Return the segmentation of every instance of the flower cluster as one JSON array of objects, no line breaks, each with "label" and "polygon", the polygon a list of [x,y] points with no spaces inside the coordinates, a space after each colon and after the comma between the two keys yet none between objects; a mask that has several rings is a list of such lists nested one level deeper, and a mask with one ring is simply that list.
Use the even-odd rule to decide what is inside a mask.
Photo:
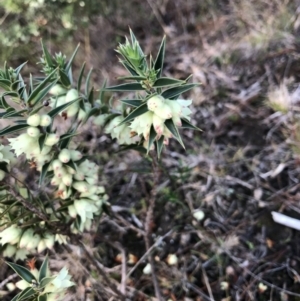
[{"label": "flower cluster", "polygon": [[164,144],[168,144],[169,140],[172,136],[172,134],[166,126],[165,121],[172,118],[173,123],[179,128],[182,124],[181,118],[183,118],[189,121],[191,112],[190,108],[188,107],[193,101],[180,99],[175,100],[165,99],[159,95],[155,95],[147,100],[147,105],[148,111],[134,118],[129,127],[124,123],[120,124],[125,118],[121,116],[116,117],[110,122],[106,128],[106,133],[110,133],[112,137],[117,139],[120,144],[131,144],[133,141],[132,136],[138,135],[143,137],[146,142],[148,141],[152,125],[156,133],[156,141],[162,136],[164,136]]},{"label": "flower cluster", "polygon": [[13,149],[17,157],[24,153],[27,159],[32,159],[35,163],[38,171],[40,171],[45,163],[49,162],[52,156],[52,148],[59,140],[59,135],[54,133],[48,134],[45,140],[42,150],[39,144],[39,139],[43,132],[43,128],[48,126],[52,123],[52,118],[48,115],[44,114],[44,115],[35,114],[28,117],[27,122],[28,125],[27,132],[22,134],[15,138],[9,138],[8,140],[12,149]]},{"label": "flower cluster", "polygon": [[[0,243],[2,246],[6,245],[3,255],[9,257],[15,256],[16,259],[24,260],[29,253],[39,251],[37,252],[41,252],[47,248],[52,249],[54,245],[55,241],[62,243],[62,235],[55,235],[48,232],[47,231],[42,235],[35,233],[33,229],[29,228],[24,231],[24,230],[20,228],[15,225],[13,225],[0,232]],[[64,237],[63,242],[66,242],[66,237]]]},{"label": "flower cluster", "polygon": [[[35,266],[35,259],[30,262],[30,270],[24,268],[20,269],[20,266],[16,265],[17,264],[7,262],[8,265],[15,270],[15,272],[23,279],[14,284],[10,282],[8,285],[12,290],[17,288],[23,291],[17,295],[19,296],[24,293],[24,291],[30,292],[31,300],[39,300],[44,299],[48,301],[61,301],[65,299],[67,293],[67,289],[76,284],[71,281],[71,274],[70,276],[66,267],[62,268],[58,274],[51,275],[48,265],[48,257],[46,257],[39,271]],[[47,298],[42,298],[43,295]]]}]

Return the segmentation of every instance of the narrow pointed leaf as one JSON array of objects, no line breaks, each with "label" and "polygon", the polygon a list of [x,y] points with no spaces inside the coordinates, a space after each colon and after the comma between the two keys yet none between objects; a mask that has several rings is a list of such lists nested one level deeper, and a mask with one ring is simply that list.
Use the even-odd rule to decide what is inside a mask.
[{"label": "narrow pointed leaf", "polygon": [[184,81],[171,78],[164,77],[160,77],[162,78],[157,79],[153,85],[153,87],[157,88],[162,87],[170,86],[175,85],[179,85],[184,83]]},{"label": "narrow pointed leaf", "polygon": [[2,94],[0,101],[0,103],[1,107],[5,109],[10,108],[10,107],[7,103],[4,96]]},{"label": "narrow pointed leaf", "polygon": [[18,76],[23,67],[27,64],[27,61],[23,63],[14,70],[17,76]]},{"label": "narrow pointed leaf", "polygon": [[157,76],[158,78],[161,77],[163,66],[165,54],[165,46],[166,38],[165,35],[161,43],[156,59],[154,64],[154,68],[157,72],[158,70]]},{"label": "narrow pointed leaf", "polygon": [[117,153],[129,150],[134,150],[146,155],[147,151],[143,146],[134,144],[130,144],[132,145],[124,145],[120,146],[120,148],[117,152]]},{"label": "narrow pointed leaf", "polygon": [[38,301],[47,301],[47,294],[43,294],[43,295],[38,296]]},{"label": "narrow pointed leaf", "polygon": [[51,110],[48,114],[51,118],[55,117],[58,114],[65,109],[71,105],[75,102],[81,99],[81,97],[78,98],[74,100],[57,107]]},{"label": "narrow pointed leaf", "polygon": [[139,76],[139,74],[134,70],[135,69],[131,67],[130,64],[129,64],[125,61],[121,61],[121,63],[125,68],[126,69],[134,76]]},{"label": "narrow pointed leaf", "polygon": [[45,178],[49,167],[51,163],[51,161],[49,162],[44,164],[41,171],[39,182],[39,186],[41,186]]},{"label": "narrow pointed leaf", "polygon": [[8,127],[0,131],[0,136],[2,136],[23,130],[29,127],[30,126],[26,123],[27,124],[20,124]]},{"label": "narrow pointed leaf", "polygon": [[1,221],[3,217],[17,204],[18,204],[18,201],[17,201],[13,203],[2,212],[1,211],[0,217],[0,219]]},{"label": "narrow pointed leaf", "polygon": [[182,146],[185,150],[185,147],[183,143],[180,135],[177,128],[174,123],[172,119],[168,119],[165,121],[165,125],[168,129],[178,141]]},{"label": "narrow pointed leaf", "polygon": [[19,117],[23,117],[23,113],[27,112],[29,110],[25,109],[24,110],[16,111],[12,111],[8,113],[7,113],[2,117],[5,118],[12,118]]},{"label": "narrow pointed leaf", "polygon": [[133,80],[140,81],[145,80],[148,78],[144,76],[125,76],[123,77],[118,77],[119,80]]},{"label": "narrow pointed leaf", "polygon": [[153,126],[153,124],[150,129],[149,138],[147,146],[147,154],[148,154],[151,148],[151,146],[152,146],[157,135],[157,134]]},{"label": "narrow pointed leaf", "polygon": [[17,301],[21,293],[20,291],[20,293],[16,295],[13,299],[10,300],[12,301]]},{"label": "narrow pointed leaf", "polygon": [[43,41],[41,41],[43,53],[44,54],[44,58],[48,66],[53,67],[55,67],[55,62],[51,55],[50,54],[48,50],[44,44]]},{"label": "narrow pointed leaf", "polygon": [[71,56],[70,60],[69,60],[65,69],[67,72],[68,72],[71,67],[71,66],[76,55],[80,46],[80,45],[79,43]]},{"label": "narrow pointed leaf", "polygon": [[182,122],[181,128],[187,128],[195,130],[202,131],[201,129],[193,125],[187,120],[183,118],[181,118],[181,122]]},{"label": "narrow pointed leaf", "polygon": [[36,280],[33,274],[27,269],[22,266],[19,265],[11,262],[5,262],[23,279],[28,283],[31,284],[33,279],[34,280],[36,281]]},{"label": "narrow pointed leaf", "polygon": [[119,85],[115,86],[107,87],[103,90],[108,91],[139,91],[144,90],[144,89],[140,83],[128,83]]},{"label": "narrow pointed leaf", "polygon": [[[40,282],[40,287],[42,288],[46,286],[48,284],[57,277],[55,276],[51,276],[53,277],[47,277],[43,278]],[[73,203],[72,201],[71,203]]]},{"label": "narrow pointed leaf", "polygon": [[91,68],[87,76],[85,86],[85,95],[88,95],[89,93],[89,88],[90,84],[91,76],[93,69],[94,68]]},{"label": "narrow pointed leaf", "polygon": [[178,87],[174,87],[164,91],[161,95],[163,97],[167,99],[176,99],[176,97],[183,93],[188,91],[192,89],[199,84],[186,84]]},{"label": "narrow pointed leaf", "polygon": [[30,287],[28,287],[24,289],[19,296],[17,300],[19,301],[28,299],[30,297],[34,296],[36,293],[34,289]]},{"label": "narrow pointed leaf", "polygon": [[40,150],[42,152],[44,145],[45,142],[47,137],[47,134],[43,134],[39,137],[38,141]]},{"label": "narrow pointed leaf", "polygon": [[77,90],[80,91],[81,87],[81,85],[83,77],[86,64],[86,62],[84,62],[81,68],[78,79],[77,86]]},{"label": "narrow pointed leaf", "polygon": [[141,100],[137,99],[128,100],[126,99],[121,99],[123,100],[118,100],[121,102],[131,106],[136,107],[140,106],[142,104]]},{"label": "narrow pointed leaf", "polygon": [[67,74],[63,70],[59,69],[59,72],[60,80],[63,85],[63,86],[68,87],[71,85],[70,79],[69,78]]},{"label": "narrow pointed leaf", "polygon": [[161,136],[159,140],[156,141],[157,151],[158,158],[160,158],[161,154],[163,148],[164,136]]},{"label": "narrow pointed leaf", "polygon": [[39,271],[39,276],[38,281],[40,282],[46,277],[48,266],[48,256],[46,256]]},{"label": "narrow pointed leaf", "polygon": [[9,80],[5,79],[0,79],[0,87],[1,87],[5,90],[9,91],[10,89],[11,82]]},{"label": "narrow pointed leaf", "polygon": [[34,102],[35,104],[35,99],[38,95],[46,86],[52,79],[52,77],[56,72],[57,70],[55,69],[32,91],[27,100],[28,103]]},{"label": "narrow pointed leaf", "polygon": [[128,115],[124,118],[124,120],[118,125],[121,125],[127,122],[132,120],[137,117],[147,112],[148,110],[148,108],[147,103],[144,103],[138,107]]}]

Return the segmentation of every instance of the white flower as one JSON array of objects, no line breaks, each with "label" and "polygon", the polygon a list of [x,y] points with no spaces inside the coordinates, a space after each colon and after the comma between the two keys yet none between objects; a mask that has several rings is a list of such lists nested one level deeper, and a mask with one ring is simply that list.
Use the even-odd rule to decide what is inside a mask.
[{"label": "white flower", "polygon": [[39,137],[32,137],[27,134],[28,133],[24,133],[15,138],[10,138],[8,139],[12,148],[15,152],[16,155],[19,156],[23,153],[25,153],[27,159],[31,159],[35,155],[32,150],[36,150],[39,149],[38,138]]},{"label": "white flower", "polygon": [[13,225],[0,232],[1,244],[3,245],[7,243],[14,244],[18,243],[22,232],[22,230],[15,225]]},{"label": "white flower", "polygon": [[3,161],[9,164],[15,161],[15,157],[11,151],[10,152],[11,148],[12,147],[8,146],[0,145],[0,162]]},{"label": "white flower", "polygon": [[46,285],[44,289],[44,293],[54,293],[56,294],[65,291],[65,289],[69,287],[74,285],[74,282],[70,281],[71,277],[68,273],[68,271],[65,266],[56,276],[51,282]]},{"label": "white flower", "polygon": [[122,116],[118,116],[111,120],[107,127],[106,126],[105,133],[110,133],[112,138],[116,138],[120,144],[130,144],[132,143],[131,132],[127,124],[118,125],[123,121],[124,118]]}]

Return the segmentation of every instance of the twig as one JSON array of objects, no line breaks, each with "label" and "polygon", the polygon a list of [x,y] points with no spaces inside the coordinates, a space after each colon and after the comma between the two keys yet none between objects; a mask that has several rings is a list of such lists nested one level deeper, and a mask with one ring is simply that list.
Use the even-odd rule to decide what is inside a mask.
[{"label": "twig", "polygon": [[202,272],[204,281],[206,286],[211,300],[214,301],[215,301],[215,300],[212,293],[211,286],[210,286],[206,272],[204,268],[202,268]]},{"label": "twig", "polygon": [[9,183],[8,185],[10,188],[10,194],[19,202],[25,207],[33,213],[37,215],[40,219],[44,221],[48,221],[48,219],[47,215],[46,215],[39,210],[33,205],[30,203],[20,195],[15,192],[13,188]]},{"label": "twig", "polygon": [[153,255],[152,253],[147,251],[150,249],[151,245],[151,240],[153,215],[157,193],[157,188],[159,180],[159,171],[157,159],[156,154],[152,154],[152,158],[153,182],[153,187],[151,193],[151,195],[149,201],[149,205],[146,217],[145,226],[145,232],[144,238],[146,247],[146,251],[148,252],[148,258],[151,268],[151,275],[156,297],[159,301],[163,301],[164,300],[161,294],[158,281],[156,276],[155,269],[155,265]]},{"label": "twig", "polygon": [[9,282],[15,278],[18,277],[18,274],[14,273],[16,274],[13,274],[11,275],[0,283],[0,289],[1,289]]},{"label": "twig", "polygon": [[125,301],[125,297],[117,288],[111,281],[108,277],[105,272],[102,268],[98,263],[98,261],[93,258],[93,257],[86,248],[83,242],[79,241],[79,242],[83,249],[88,259],[95,267],[100,275],[101,275],[108,286],[120,299],[121,300]]}]

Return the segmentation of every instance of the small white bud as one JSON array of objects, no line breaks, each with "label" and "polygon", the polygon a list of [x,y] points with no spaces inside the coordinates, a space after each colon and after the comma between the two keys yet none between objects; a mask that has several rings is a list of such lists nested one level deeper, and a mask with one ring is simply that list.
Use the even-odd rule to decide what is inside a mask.
[{"label": "small white bud", "polygon": [[61,86],[62,85],[56,84],[58,85],[54,85],[50,90],[49,93],[56,96],[59,95],[66,93],[66,89]]},{"label": "small white bud", "polygon": [[167,258],[167,261],[168,265],[176,265],[178,261],[178,259],[176,255],[174,254],[169,254]]},{"label": "small white bud", "polygon": [[32,126],[27,129],[27,134],[32,137],[38,137],[40,134],[40,130],[36,127],[32,127]]},{"label": "small white bud", "polygon": [[64,176],[63,174],[62,181],[66,186],[70,186],[72,183],[73,182],[72,175],[68,174],[65,174]]},{"label": "small white bud", "polygon": [[148,109],[151,111],[154,111],[163,105],[164,101],[164,98],[158,95],[151,97],[147,102]]},{"label": "small white bud", "polygon": [[45,127],[50,125],[52,121],[51,117],[49,115],[45,114],[43,115],[41,115],[40,122],[40,126],[45,126]]},{"label": "small white bud", "polygon": [[166,104],[164,104],[162,105],[156,109],[155,108],[154,113],[160,117],[161,118],[166,120],[167,119],[173,118],[172,117],[172,113],[171,108]]},{"label": "small white bud", "polygon": [[143,271],[143,273],[147,275],[151,274],[152,270],[151,272],[151,266],[149,262],[144,268]]},{"label": "small white bud", "polygon": [[66,104],[67,103],[72,101],[78,98],[79,95],[77,90],[75,89],[71,89],[67,92],[65,100]]},{"label": "small white bud", "polygon": [[68,163],[70,160],[71,159],[70,152],[68,149],[63,149],[59,154],[58,158],[61,162],[66,163]]},{"label": "small white bud", "polygon": [[31,126],[36,127],[40,125],[40,116],[38,114],[34,114],[30,116],[29,116],[27,120],[27,124]]},{"label": "small white bud", "polygon": [[45,141],[45,145],[50,146],[52,146],[58,143],[60,136],[57,134],[52,133],[54,134],[49,134],[46,139]]},{"label": "small white bud", "polygon": [[78,181],[74,182],[72,186],[78,191],[83,193],[88,191],[89,187],[89,186],[86,182],[82,181]]},{"label": "small white bud", "polygon": [[73,161],[77,161],[81,159],[82,157],[82,155],[80,151],[74,150],[70,150],[70,154],[71,158]]},{"label": "small white bud", "polygon": [[62,162],[59,160],[57,159],[52,162],[52,166],[54,171],[57,170],[61,169],[62,167]]}]

